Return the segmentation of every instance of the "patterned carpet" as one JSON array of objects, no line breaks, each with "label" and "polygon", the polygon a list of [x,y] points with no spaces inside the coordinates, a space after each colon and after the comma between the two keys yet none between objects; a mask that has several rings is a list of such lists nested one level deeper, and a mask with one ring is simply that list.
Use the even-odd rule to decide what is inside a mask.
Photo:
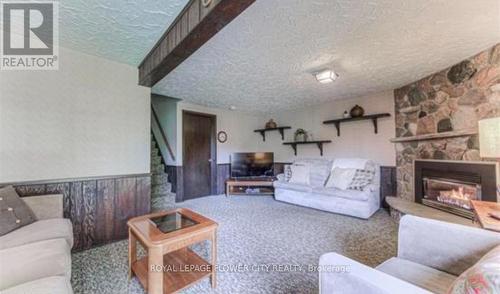
[{"label": "patterned carpet", "polygon": [[[333,251],[340,253],[370,266],[376,266],[396,253],[397,225],[385,210],[378,211],[369,221],[346,216],[329,213],[279,202],[268,196],[233,196],[229,198],[219,195],[187,201],[178,205],[192,209],[214,220],[219,223],[218,238],[218,263],[221,268],[226,269],[233,265],[243,264],[255,269],[257,265],[275,266],[275,271],[258,270],[238,272],[223,271],[218,273],[216,290],[211,290],[208,277],[182,293],[318,293],[318,274],[314,271],[308,271],[308,265],[317,265],[320,255]],[[129,282],[127,276],[127,240],[73,254],[73,264],[72,283],[75,293],[145,293],[135,278]],[[192,249],[204,257],[208,257],[208,244],[203,243]]]}]

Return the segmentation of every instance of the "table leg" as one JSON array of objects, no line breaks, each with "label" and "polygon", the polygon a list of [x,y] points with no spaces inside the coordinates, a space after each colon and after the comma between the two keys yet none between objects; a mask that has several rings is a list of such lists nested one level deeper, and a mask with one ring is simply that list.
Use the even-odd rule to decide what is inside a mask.
[{"label": "table leg", "polygon": [[137,242],[136,238],[130,228],[129,231],[129,237],[128,252],[129,270],[128,274],[129,280],[130,280],[134,274],[132,269],[132,265],[136,262],[137,258],[137,253],[136,255],[137,249]]},{"label": "table leg", "polygon": [[163,294],[163,256],[161,248],[155,248],[153,247],[148,249],[148,294]]},{"label": "table leg", "polygon": [[211,245],[212,243],[211,250],[211,259],[212,271],[210,279],[212,288],[216,288],[216,274],[217,254],[217,234],[216,236],[217,231],[215,229],[212,236],[212,240]]}]

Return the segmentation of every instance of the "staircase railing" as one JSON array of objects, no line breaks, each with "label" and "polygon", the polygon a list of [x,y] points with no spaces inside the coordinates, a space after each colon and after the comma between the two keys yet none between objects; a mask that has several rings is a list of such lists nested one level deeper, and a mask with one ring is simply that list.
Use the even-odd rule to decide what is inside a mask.
[{"label": "staircase railing", "polygon": [[158,126],[159,130],[163,140],[164,141],[167,148],[169,154],[173,161],[177,160],[176,159],[168,140],[166,136],[166,134],[161,124],[160,123],[158,116],[152,104],[151,106],[152,113],[155,121]]}]

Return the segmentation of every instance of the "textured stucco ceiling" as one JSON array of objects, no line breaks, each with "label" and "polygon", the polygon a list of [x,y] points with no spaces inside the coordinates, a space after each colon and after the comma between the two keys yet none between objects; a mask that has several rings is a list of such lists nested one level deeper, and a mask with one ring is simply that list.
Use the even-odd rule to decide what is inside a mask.
[{"label": "textured stucco ceiling", "polygon": [[60,5],[60,45],[89,54],[132,65],[137,66],[142,60],[167,28],[173,21],[189,0],[61,0]]},{"label": "textured stucco ceiling", "polygon": [[[500,0],[356,0],[257,0],[254,4],[154,87],[155,93],[176,97],[197,104],[224,108],[234,105],[240,110],[255,112],[268,112],[301,107],[337,99],[353,97],[373,92],[396,88],[447,67],[500,41]],[[336,82],[329,84],[318,84],[310,73],[324,68],[334,68],[341,76]]]}]

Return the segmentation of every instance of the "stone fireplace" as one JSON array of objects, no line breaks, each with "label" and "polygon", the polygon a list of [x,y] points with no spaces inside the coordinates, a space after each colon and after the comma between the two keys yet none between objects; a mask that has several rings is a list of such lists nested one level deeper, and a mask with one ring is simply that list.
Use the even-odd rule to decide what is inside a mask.
[{"label": "stone fireplace", "polygon": [[[500,117],[500,43],[484,51],[453,66],[394,90],[395,102],[396,137],[392,141],[396,145],[397,185],[397,196],[407,201],[422,203],[423,197],[417,187],[424,188],[423,179],[419,179],[419,184],[415,186],[414,161],[423,160],[477,162],[500,162],[500,159],[484,159],[480,157],[478,134],[478,121],[487,118]],[[426,182],[430,195],[434,199],[425,199],[428,203],[440,205],[444,202],[460,201],[456,200],[457,193],[471,194],[474,189],[482,191],[479,195],[469,197],[485,197],[483,183],[479,189],[474,179],[466,179],[459,183],[463,189],[457,190],[455,177],[447,178],[440,174],[433,176],[428,176]],[[448,195],[446,190],[455,191],[454,194]]]},{"label": "stone fireplace", "polygon": [[493,162],[476,162],[454,161],[424,160],[415,160],[414,165],[414,180],[415,202],[435,208],[464,217],[473,218],[473,213],[470,200],[477,200],[497,202],[497,194],[496,192],[499,173],[497,164]]}]

